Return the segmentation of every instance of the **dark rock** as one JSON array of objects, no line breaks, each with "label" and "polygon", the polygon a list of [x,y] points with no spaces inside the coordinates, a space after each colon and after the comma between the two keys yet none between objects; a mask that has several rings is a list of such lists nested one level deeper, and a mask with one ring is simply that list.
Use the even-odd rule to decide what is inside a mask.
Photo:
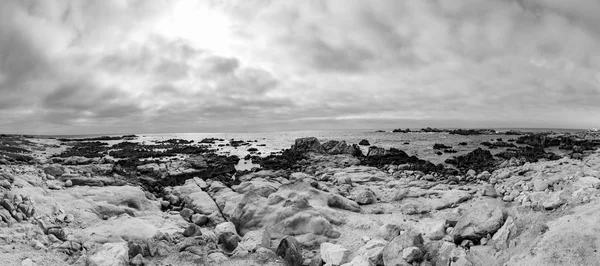
[{"label": "dark rock", "polygon": [[461,142],[457,145],[465,146],[469,144],[466,142]]},{"label": "dark rock", "polygon": [[231,232],[225,232],[220,235],[218,240],[218,244],[222,244],[223,248],[228,252],[232,252],[238,245],[240,241],[240,237],[238,235]]},{"label": "dark rock", "polygon": [[310,152],[321,153],[321,154],[325,153],[325,150],[316,137],[308,137],[306,138],[300,138],[295,140],[295,143],[291,148],[292,151],[302,153]]},{"label": "dark rock", "polygon": [[301,251],[300,246],[298,242],[293,236],[288,236],[282,239],[276,251],[276,254],[281,257],[286,261],[288,266],[300,266],[303,264],[303,260]]},{"label": "dark rock", "polygon": [[370,146],[370,142],[368,140],[364,139],[362,140],[358,143],[358,144],[362,146]]},{"label": "dark rock", "polygon": [[187,228],[184,230],[183,235],[185,237],[201,236],[202,235],[201,228],[197,225],[192,223],[190,224],[189,224]]},{"label": "dark rock", "polygon": [[467,154],[450,158],[444,162],[454,165],[461,170],[466,171],[470,169],[479,171],[490,170],[495,166],[496,162],[493,156],[489,150],[485,150],[478,148]]},{"label": "dark rock", "polygon": [[435,143],[433,147],[433,149],[449,149],[453,147],[449,146],[443,144]]}]

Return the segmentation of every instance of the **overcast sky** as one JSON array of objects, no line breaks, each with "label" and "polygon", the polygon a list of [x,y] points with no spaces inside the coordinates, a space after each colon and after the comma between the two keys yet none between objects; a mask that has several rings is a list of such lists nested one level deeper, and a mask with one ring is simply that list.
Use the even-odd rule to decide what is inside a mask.
[{"label": "overcast sky", "polygon": [[600,127],[600,0],[458,0],[322,1],[296,0],[182,1],[136,0],[53,1],[1,0],[0,5],[0,133],[65,134],[90,133],[211,132],[231,132],[345,128],[384,129],[403,127],[529,127],[576,128]]}]

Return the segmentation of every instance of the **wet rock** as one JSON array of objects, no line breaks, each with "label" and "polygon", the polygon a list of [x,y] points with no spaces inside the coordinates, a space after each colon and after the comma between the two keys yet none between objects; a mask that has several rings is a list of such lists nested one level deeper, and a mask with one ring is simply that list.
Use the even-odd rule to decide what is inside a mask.
[{"label": "wet rock", "polygon": [[329,265],[338,266],[345,263],[349,260],[350,251],[347,249],[335,244],[329,243],[322,243],[320,246],[320,251],[321,257],[326,264]]},{"label": "wet rock", "polygon": [[364,146],[370,146],[370,142],[368,140],[364,139],[360,141],[359,144],[359,145]]},{"label": "wet rock", "polygon": [[286,261],[289,266],[301,266],[303,262],[301,250],[298,242],[293,236],[288,236],[282,239],[276,251],[276,254],[281,257]]},{"label": "wet rock", "polygon": [[292,151],[298,153],[314,152],[315,153],[325,153],[325,150],[321,144],[316,137],[308,137],[306,138],[300,138],[295,140],[295,143],[291,148]]}]

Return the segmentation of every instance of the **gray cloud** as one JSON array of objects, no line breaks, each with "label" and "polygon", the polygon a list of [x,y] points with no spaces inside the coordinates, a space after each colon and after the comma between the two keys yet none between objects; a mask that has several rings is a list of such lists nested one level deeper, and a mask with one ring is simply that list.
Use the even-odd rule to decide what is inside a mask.
[{"label": "gray cloud", "polygon": [[0,1],[0,108],[2,116],[0,131],[47,133],[140,132],[240,130],[364,127],[427,126],[511,126],[594,127],[600,117],[600,18],[600,3],[586,0],[563,1],[553,0],[418,0],[396,1],[388,0],[356,1],[340,0],[300,2],[255,0],[192,3],[181,1],[8,1]]}]

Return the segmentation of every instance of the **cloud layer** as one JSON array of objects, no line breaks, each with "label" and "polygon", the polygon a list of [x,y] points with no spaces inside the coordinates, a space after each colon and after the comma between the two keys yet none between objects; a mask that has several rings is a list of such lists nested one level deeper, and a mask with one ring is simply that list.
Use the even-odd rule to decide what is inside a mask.
[{"label": "cloud layer", "polygon": [[7,0],[0,3],[0,132],[54,134],[99,133],[243,131],[351,128],[387,128],[433,126],[456,127],[546,127],[579,128],[597,127],[600,123],[600,9],[600,2],[588,0],[561,1],[557,0],[383,0],[279,1],[257,0],[207,1],[146,1],[124,0],[96,1],[29,1]]}]

